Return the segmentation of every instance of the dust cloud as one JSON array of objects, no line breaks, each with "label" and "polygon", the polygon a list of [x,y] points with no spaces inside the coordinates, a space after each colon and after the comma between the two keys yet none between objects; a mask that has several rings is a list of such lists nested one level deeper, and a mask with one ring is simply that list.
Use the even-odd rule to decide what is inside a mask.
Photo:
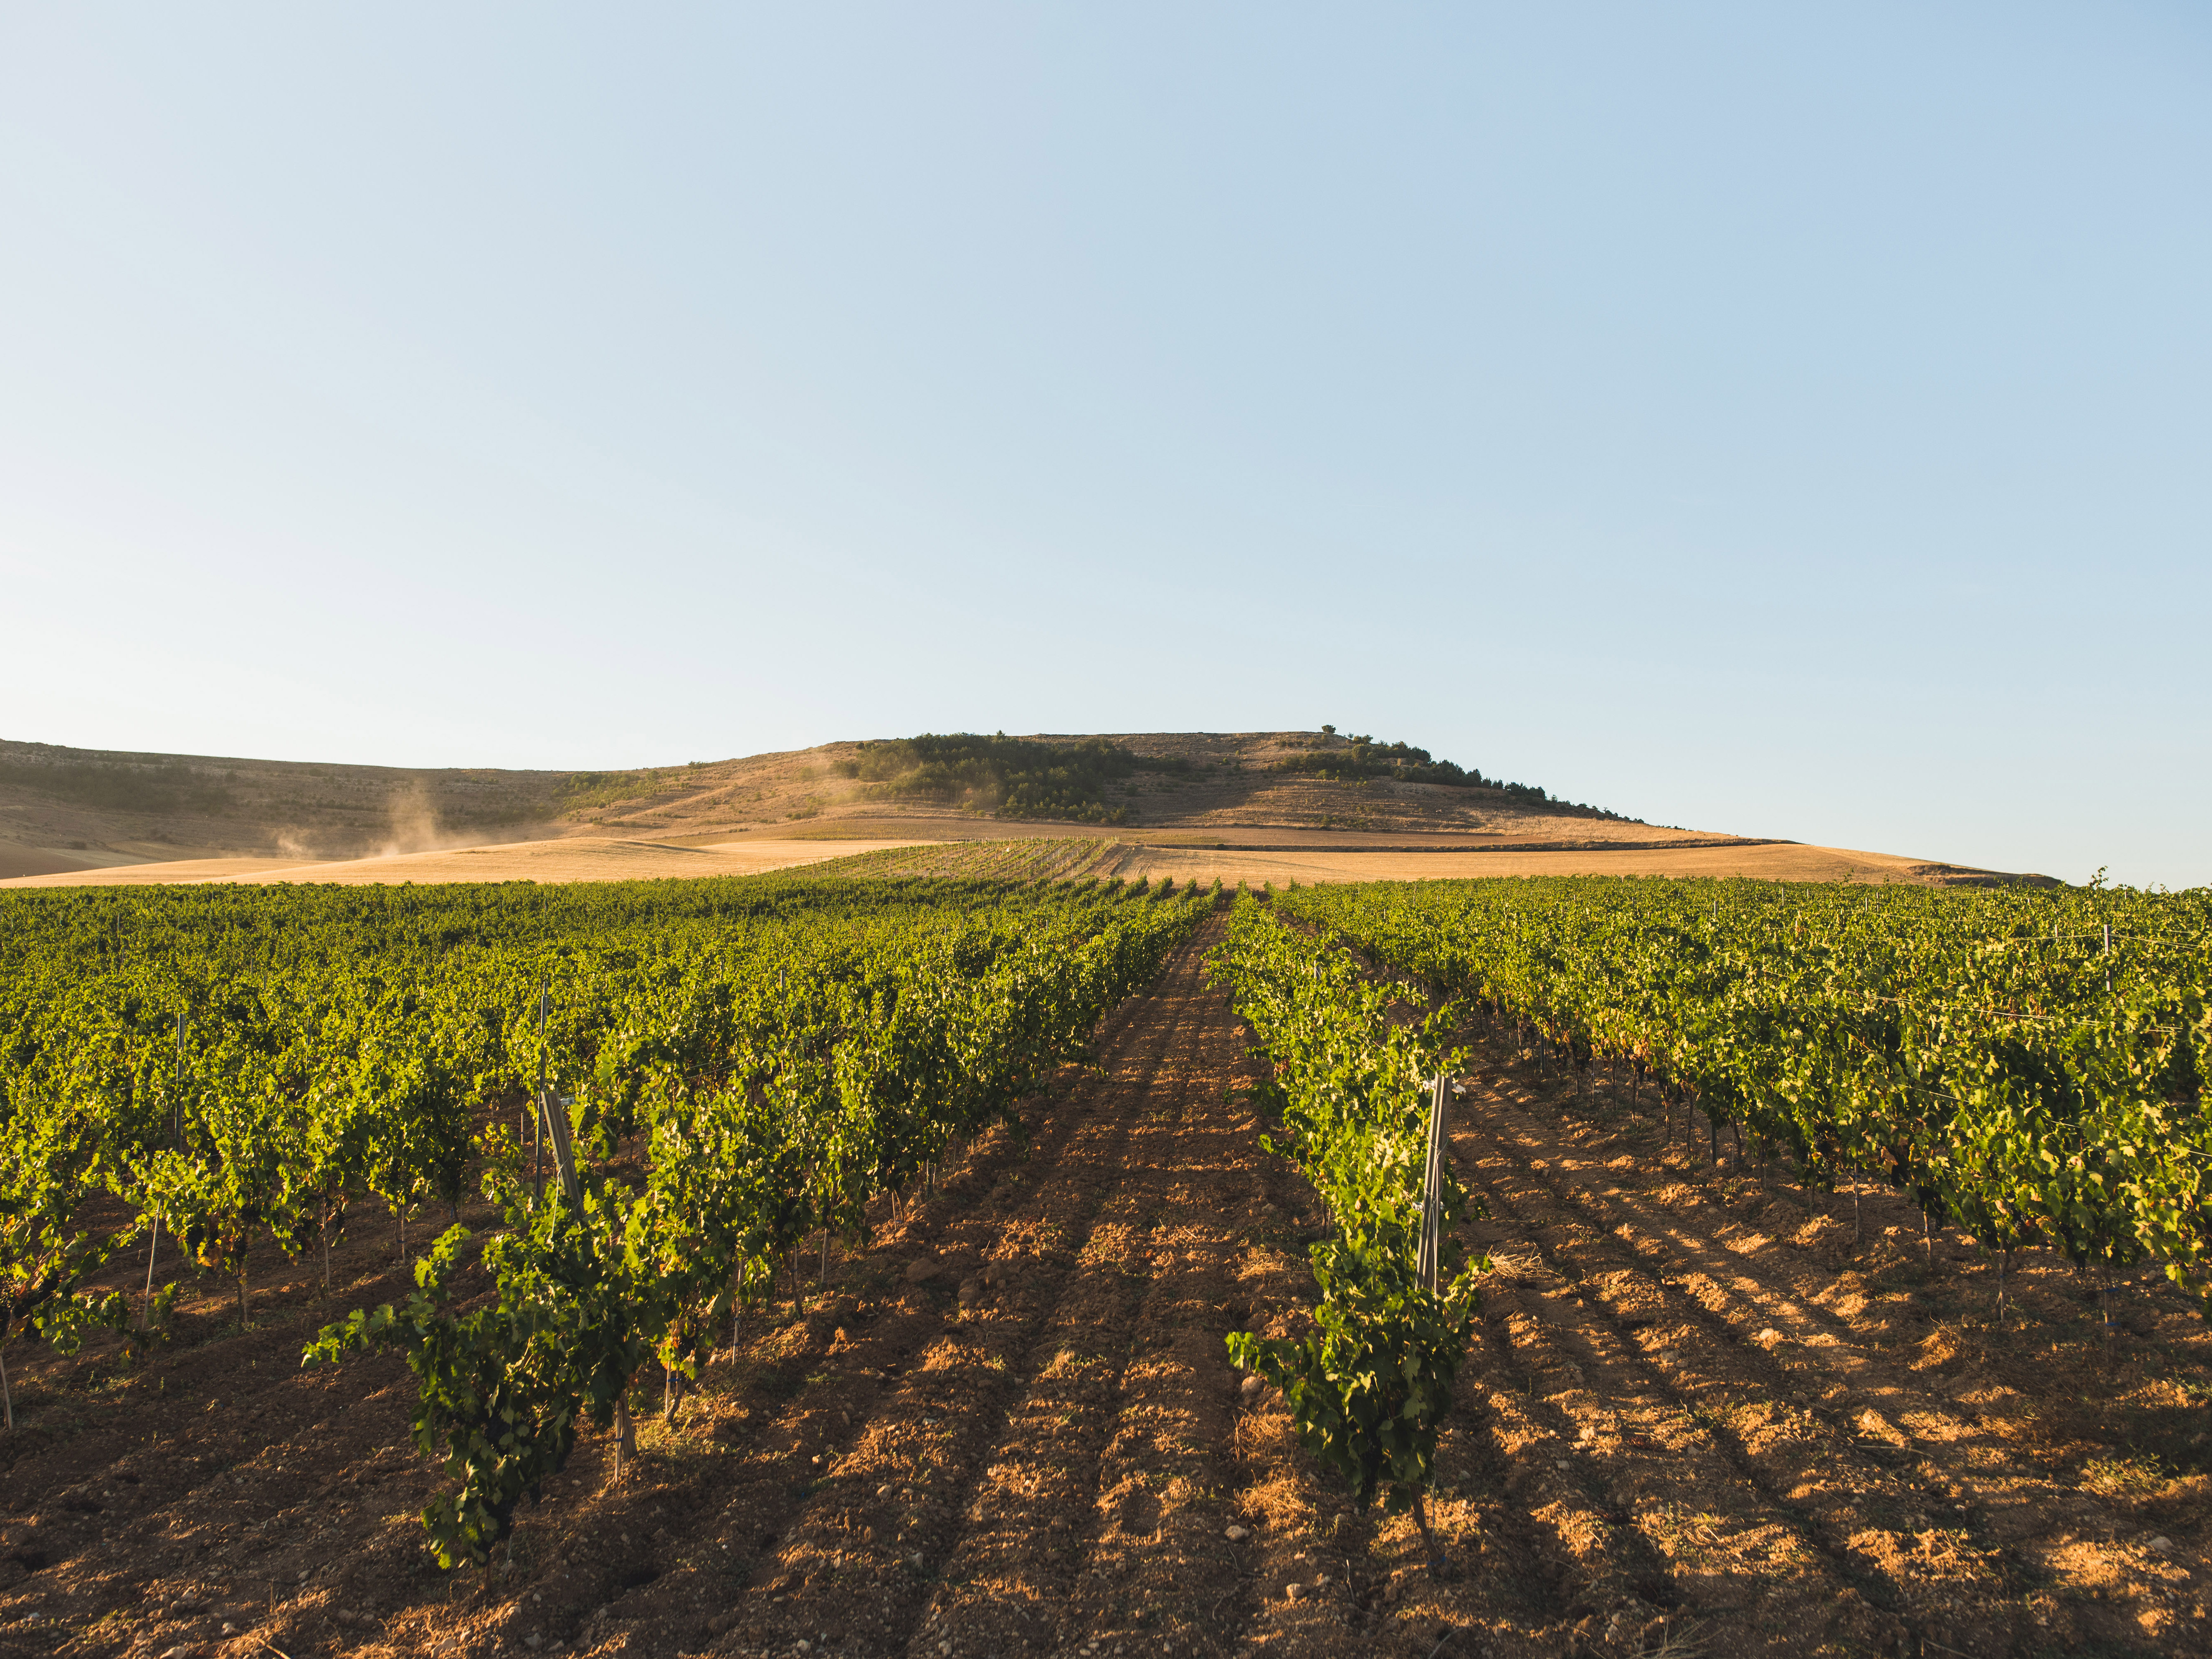
[{"label": "dust cloud", "polygon": [[391,856],[447,850],[487,844],[484,836],[447,830],[426,785],[418,781],[394,793],[386,803],[391,831],[372,856]]},{"label": "dust cloud", "polygon": [[382,803],[386,823],[381,832],[360,826],[318,825],[293,823],[274,826],[266,831],[272,852],[305,863],[399,856],[457,850],[500,843],[504,839],[531,839],[544,832],[534,826],[519,826],[501,836],[447,825],[427,781],[413,780],[393,788]]}]

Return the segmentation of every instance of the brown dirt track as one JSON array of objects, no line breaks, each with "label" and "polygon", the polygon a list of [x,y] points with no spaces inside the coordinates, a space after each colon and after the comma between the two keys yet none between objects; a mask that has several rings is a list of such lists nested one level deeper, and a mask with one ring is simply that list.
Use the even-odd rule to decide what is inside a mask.
[{"label": "brown dirt track", "polygon": [[[0,1656],[509,1655],[1444,1655],[2201,1652],[2205,1477],[2173,1472],[2203,1438],[2207,1342],[2179,1304],[2138,1294],[2109,1372],[2063,1273],[2020,1269],[2026,1316],[2004,1335],[1973,1323],[1988,1280],[1949,1243],[1927,1273],[1907,1218],[1869,1200],[1866,1246],[1847,1261],[1849,1226],[1674,1150],[1606,1088],[1566,1111],[1524,1055],[1490,1048],[1455,1136],[1455,1158],[1493,1213],[1474,1228],[1500,1263],[1443,1449],[1439,1519],[1464,1571],[1435,1583],[1405,1522],[1357,1514],[1314,1479],[1275,1405],[1242,1406],[1221,1341],[1232,1328],[1291,1328],[1311,1292],[1300,1249],[1322,1220],[1311,1190],[1260,1149],[1240,1032],[1201,977],[1202,939],[1102,1033],[1103,1075],[1069,1074],[1036,1109],[1030,1146],[988,1136],[933,1194],[793,1313],[753,1323],[670,1430],[646,1414],[640,1468],[616,1483],[595,1437],[520,1527],[513,1569],[442,1575],[426,1564],[415,1513],[437,1478],[404,1444],[412,1378],[386,1357],[301,1372],[302,1338],[331,1312],[398,1294],[387,1233],[348,1247],[335,1305],[313,1303],[304,1273],[257,1287],[254,1331],[236,1334],[226,1286],[202,1284],[171,1348],[132,1373],[111,1353],[12,1366],[24,1425],[0,1453]],[[1011,1277],[965,1309],[957,1288],[990,1262]],[[2160,1478],[2128,1480],[2153,1439],[2166,1450]]]}]

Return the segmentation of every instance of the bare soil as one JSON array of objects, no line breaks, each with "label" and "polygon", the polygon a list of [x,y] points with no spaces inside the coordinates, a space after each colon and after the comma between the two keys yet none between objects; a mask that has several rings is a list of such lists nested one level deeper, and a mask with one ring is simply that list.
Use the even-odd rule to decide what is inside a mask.
[{"label": "bare soil", "polygon": [[68,1361],[10,1352],[21,1427],[0,1440],[0,1656],[451,1655],[1443,1655],[2166,1653],[2203,1650],[2205,1335],[2178,1301],[2131,1291],[2109,1362],[2083,1293],[2048,1264],[2014,1264],[2013,1320],[1995,1328],[1990,1267],[1942,1237],[1928,1267],[1915,1219],[1869,1196],[1856,1250],[1850,1220],[1686,1147],[1609,1083],[1581,1098],[1503,1046],[1487,1052],[1455,1136],[1455,1157],[1492,1212],[1468,1233],[1498,1264],[1443,1449],[1438,1518],[1458,1571],[1439,1580],[1406,1520],[1353,1512],[1297,1451],[1278,1401],[1243,1400],[1222,1346],[1231,1328],[1296,1329],[1312,1292],[1302,1252],[1324,1220],[1310,1188],[1261,1148],[1242,1031],[1202,978],[1203,936],[1102,1032],[1097,1073],[1070,1072],[1033,1108],[1027,1145],[994,1132],[863,1254],[833,1257],[829,1284],[749,1322],[669,1425],[641,1384],[641,1458],[620,1481],[594,1437],[519,1525],[511,1564],[446,1574],[428,1561],[416,1512],[442,1477],[407,1442],[413,1379],[384,1356],[301,1370],[300,1346],[324,1318],[402,1293],[387,1218],[338,1253],[336,1297],[317,1301],[312,1266],[267,1266],[242,1334],[228,1285],[189,1282],[172,1345],[132,1367],[112,1346]]},{"label": "bare soil", "polygon": [[1584,1636],[1610,1638],[1661,1613],[1712,1652],[2109,1655],[2212,1651],[2206,1601],[2212,1336],[2193,1304],[2142,1274],[2118,1293],[2109,1346],[2097,1288],[2045,1251],[2016,1254],[1999,1322],[1996,1261],[1887,1192],[1806,1193],[1698,1119],[1671,1119],[1621,1075],[1583,1091],[1523,1051],[1491,1041],[1453,1139],[1459,1167],[1492,1209],[1474,1230],[1498,1267],[1486,1305],[1476,1399],[1490,1446],[1590,1610]]}]

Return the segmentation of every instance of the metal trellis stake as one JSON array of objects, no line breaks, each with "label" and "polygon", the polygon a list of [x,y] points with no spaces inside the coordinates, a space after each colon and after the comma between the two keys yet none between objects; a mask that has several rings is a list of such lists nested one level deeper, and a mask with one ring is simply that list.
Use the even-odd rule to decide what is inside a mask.
[{"label": "metal trellis stake", "polygon": [[536,1121],[533,1127],[533,1177],[536,1199],[542,1200],[544,1152],[550,1146],[561,1189],[573,1204],[578,1199],[580,1190],[567,1112],[568,1099],[553,1096],[548,1086],[545,1031],[550,1009],[550,975],[542,981],[538,1010],[539,1056]]},{"label": "metal trellis stake", "polygon": [[556,1176],[565,1194],[572,1204],[579,1199],[580,1191],[565,1098],[543,1094],[542,1120],[548,1132]]},{"label": "metal trellis stake", "polygon": [[1433,1293],[1438,1290],[1441,1273],[1449,1099],[1460,1090],[1449,1077],[1440,1074],[1431,1079],[1430,1121],[1417,1272],[1419,1285]]},{"label": "metal trellis stake", "polygon": [[[161,1232],[161,1217],[156,1213],[152,1218],[149,1257],[142,1307],[141,1330],[150,1331],[153,1289]],[[181,1090],[174,1086],[171,1089],[173,1127],[172,1150],[181,1151]],[[179,1013],[176,1044],[178,1073],[181,1073],[185,1029],[185,1015]]]},{"label": "metal trellis stake", "polygon": [[[175,1150],[183,1151],[182,1124],[182,1091],[180,1087],[172,1091],[173,1142]],[[185,1017],[181,1012],[178,1017],[176,1045],[179,1073],[183,1065],[183,1052],[186,1038],[187,1024]]]},{"label": "metal trellis stake", "polygon": [[543,1148],[550,1116],[547,1108],[547,1083],[546,1028],[550,1006],[550,975],[542,981],[538,1012],[538,1032],[539,1049],[537,1090],[538,1112],[532,1135],[533,1200],[543,1200]]}]

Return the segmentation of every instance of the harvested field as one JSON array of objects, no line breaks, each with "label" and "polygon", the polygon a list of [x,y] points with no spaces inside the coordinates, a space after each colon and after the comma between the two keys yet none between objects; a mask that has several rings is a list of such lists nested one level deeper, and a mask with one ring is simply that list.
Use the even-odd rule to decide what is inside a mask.
[{"label": "harvested field", "polygon": [[60,870],[0,880],[0,887],[58,887],[167,884],[233,881],[258,877],[265,873],[318,868],[321,866],[302,866],[295,858],[244,857],[146,860],[129,864]]},{"label": "harvested field", "polygon": [[821,874],[954,875],[1000,878],[1113,877],[1249,885],[1574,874],[1742,877],[1773,880],[1936,883],[2009,879],[1958,866],[1789,842],[1746,842],[1655,848],[1621,845],[1567,850],[1452,850],[1447,847],[1360,848],[1297,845],[1275,848],[1168,846],[1071,836],[991,836],[974,840],[915,841],[781,837],[684,845],[656,842],[573,838],[309,864],[241,859],[149,863],[0,880],[0,888],[214,882],[359,884],[526,880],[552,882],[749,875],[805,866],[823,866]]},{"label": "harvested field", "polygon": [[405,1443],[413,1379],[388,1355],[301,1371],[300,1346],[323,1318],[403,1293],[388,1232],[371,1225],[337,1255],[334,1300],[315,1303],[307,1272],[264,1270],[251,1332],[239,1333],[228,1283],[188,1282],[173,1344],[134,1370],[97,1346],[72,1361],[11,1354],[21,1429],[0,1440],[0,1656],[432,1654],[818,1655],[1443,1655],[2202,1652],[2211,1345],[2193,1311],[2152,1288],[2130,1290],[2108,1360],[2086,1290],[2046,1262],[2014,1264],[2013,1322],[1994,1328],[1992,1270],[1948,1237],[1924,1249],[1915,1217],[1869,1194],[1854,1248],[1850,1200],[1811,1201],[1668,1131],[1609,1082],[1573,1098],[1526,1053],[1487,1045],[1455,1135],[1455,1157],[1492,1212],[1469,1230],[1498,1264],[1443,1445],[1438,1516],[1462,1571],[1447,1583],[1426,1571],[1409,1522],[1356,1513],[1312,1476],[1278,1401],[1242,1396],[1221,1344],[1230,1328],[1294,1329],[1311,1291],[1301,1248],[1324,1223],[1304,1182],[1261,1149],[1242,1035],[1200,967],[1215,922],[1101,1033],[1099,1073],[1066,1073],[1031,1111],[1029,1145],[988,1135],[902,1220],[878,1205],[873,1248],[832,1261],[830,1285],[747,1326],[671,1427],[647,1413],[639,1467],[617,1482],[595,1436],[520,1521],[512,1565],[447,1575],[428,1565],[414,1513],[439,1479]]},{"label": "harvested field", "polygon": [[2013,879],[1961,867],[1790,842],[1750,842],[1656,848],[1605,846],[1569,850],[1453,849],[1447,846],[1360,848],[1306,845],[1206,848],[1132,842],[1040,839],[1024,842],[949,842],[874,855],[823,870],[823,873],[1040,876],[1091,875],[1259,887],[1365,881],[1575,874],[1737,877],[1775,880],[1948,883]]},{"label": "harvested field", "polygon": [[1904,858],[1783,842],[1646,849],[1626,846],[1561,851],[1377,852],[1304,851],[1254,853],[1162,848],[1133,848],[1111,872],[1209,881],[1217,876],[1227,884],[1273,884],[1580,874],[1738,877],[1771,880],[1836,881],[1927,880],[1942,868]]},{"label": "harvested field", "polygon": [[[252,884],[306,883],[350,884],[525,880],[562,882],[753,875],[824,862],[854,854],[855,843],[761,840],[693,847],[642,841],[576,837],[341,860],[215,860],[144,864],[32,877],[0,883],[0,888],[215,882]],[[884,848],[914,847],[927,842],[878,842]]]}]

